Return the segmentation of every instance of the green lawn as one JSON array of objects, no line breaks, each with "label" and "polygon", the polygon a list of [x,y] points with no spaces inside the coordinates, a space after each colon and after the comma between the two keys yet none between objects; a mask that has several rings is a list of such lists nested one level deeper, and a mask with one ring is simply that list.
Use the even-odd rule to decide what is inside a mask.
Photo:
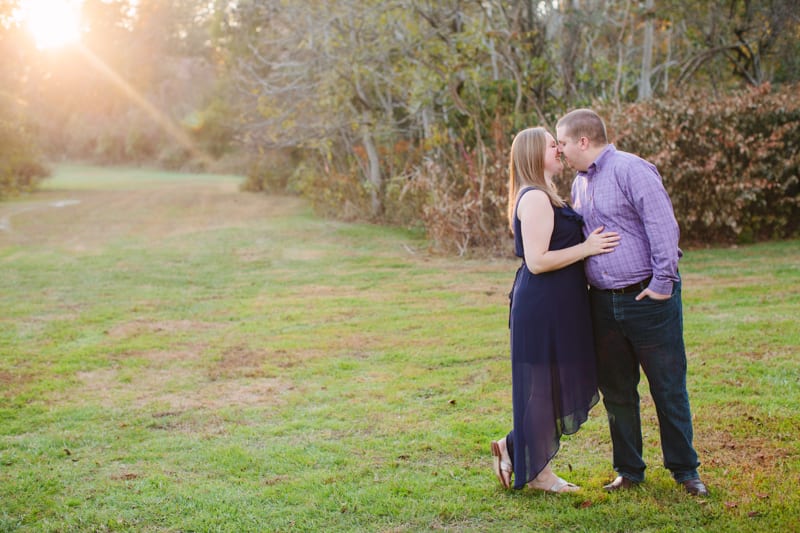
[{"label": "green lawn", "polygon": [[0,531],[604,531],[793,531],[800,522],[800,373],[798,369],[800,290],[800,240],[723,249],[686,250],[682,265],[690,394],[695,420],[695,442],[711,497],[695,500],[678,489],[662,466],[654,407],[642,384],[648,481],[634,491],[607,495],[599,487],[613,477],[604,408],[599,404],[580,433],[564,438],[554,469],[584,490],[557,496],[529,491],[502,491],[491,471],[490,441],[505,434],[511,421],[506,297],[518,262],[510,258],[468,259],[431,255],[418,233],[315,219],[300,200],[237,192],[236,178],[63,166],[38,194],[0,204],[0,372]]}]

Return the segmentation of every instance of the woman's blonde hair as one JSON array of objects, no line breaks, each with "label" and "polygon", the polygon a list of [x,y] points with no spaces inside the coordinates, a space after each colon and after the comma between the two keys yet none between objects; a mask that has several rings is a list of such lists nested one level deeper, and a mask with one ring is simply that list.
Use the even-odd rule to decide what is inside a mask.
[{"label": "woman's blonde hair", "polygon": [[562,207],[566,204],[560,197],[555,190],[548,186],[544,176],[545,154],[547,146],[546,129],[539,127],[524,129],[515,136],[511,148],[509,166],[508,207],[508,216],[509,226],[513,233],[514,227],[514,214],[518,193],[523,187],[534,186],[548,194],[551,204],[557,207]]}]

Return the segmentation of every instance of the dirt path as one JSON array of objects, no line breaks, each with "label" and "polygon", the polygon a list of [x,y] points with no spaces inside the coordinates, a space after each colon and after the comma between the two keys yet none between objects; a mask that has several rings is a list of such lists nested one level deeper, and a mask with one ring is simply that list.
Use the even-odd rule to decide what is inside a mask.
[{"label": "dirt path", "polygon": [[138,189],[134,186],[110,190],[86,188],[44,190],[16,200],[0,203],[0,248],[11,245],[52,245],[78,251],[87,251],[100,248],[111,241],[123,238],[138,238],[156,239],[211,229],[246,226],[272,216],[284,216],[303,208],[299,199],[240,192],[236,182],[229,179],[219,181],[182,179],[158,183],[148,182]]}]

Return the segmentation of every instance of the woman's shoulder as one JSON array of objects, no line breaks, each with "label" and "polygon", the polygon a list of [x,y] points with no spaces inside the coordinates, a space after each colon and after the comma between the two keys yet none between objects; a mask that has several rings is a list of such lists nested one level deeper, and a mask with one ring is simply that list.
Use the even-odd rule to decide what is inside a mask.
[{"label": "woman's shoulder", "polygon": [[543,190],[537,187],[528,187],[525,189],[521,190],[518,199],[518,212],[531,210],[540,211],[548,211],[552,212],[553,208],[548,194]]},{"label": "woman's shoulder", "polygon": [[537,186],[528,186],[521,188],[517,196],[517,200],[520,200],[529,193],[533,193],[535,195],[542,195],[547,196],[543,189]]}]

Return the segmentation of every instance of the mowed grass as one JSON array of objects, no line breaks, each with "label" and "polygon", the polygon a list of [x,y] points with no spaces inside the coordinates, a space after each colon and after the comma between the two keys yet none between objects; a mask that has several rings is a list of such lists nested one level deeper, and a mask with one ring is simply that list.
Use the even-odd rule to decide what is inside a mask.
[{"label": "mowed grass", "polygon": [[501,489],[491,471],[490,441],[507,433],[511,419],[507,318],[509,291],[517,264],[513,258],[469,259],[431,255],[419,233],[316,219],[301,200],[237,192],[238,178],[63,166],[40,193],[0,205],[0,445],[0,531],[764,531],[793,531],[800,520],[800,375],[798,371],[800,288],[800,241],[721,249],[687,250],[682,263],[689,383],[702,476],[712,491],[710,498],[693,499],[678,489],[661,463],[657,422],[644,380],[642,386],[647,482],[634,491],[607,495],[599,487],[613,477],[604,408],[598,404],[580,433],[563,439],[555,470],[584,489],[564,496]]}]

